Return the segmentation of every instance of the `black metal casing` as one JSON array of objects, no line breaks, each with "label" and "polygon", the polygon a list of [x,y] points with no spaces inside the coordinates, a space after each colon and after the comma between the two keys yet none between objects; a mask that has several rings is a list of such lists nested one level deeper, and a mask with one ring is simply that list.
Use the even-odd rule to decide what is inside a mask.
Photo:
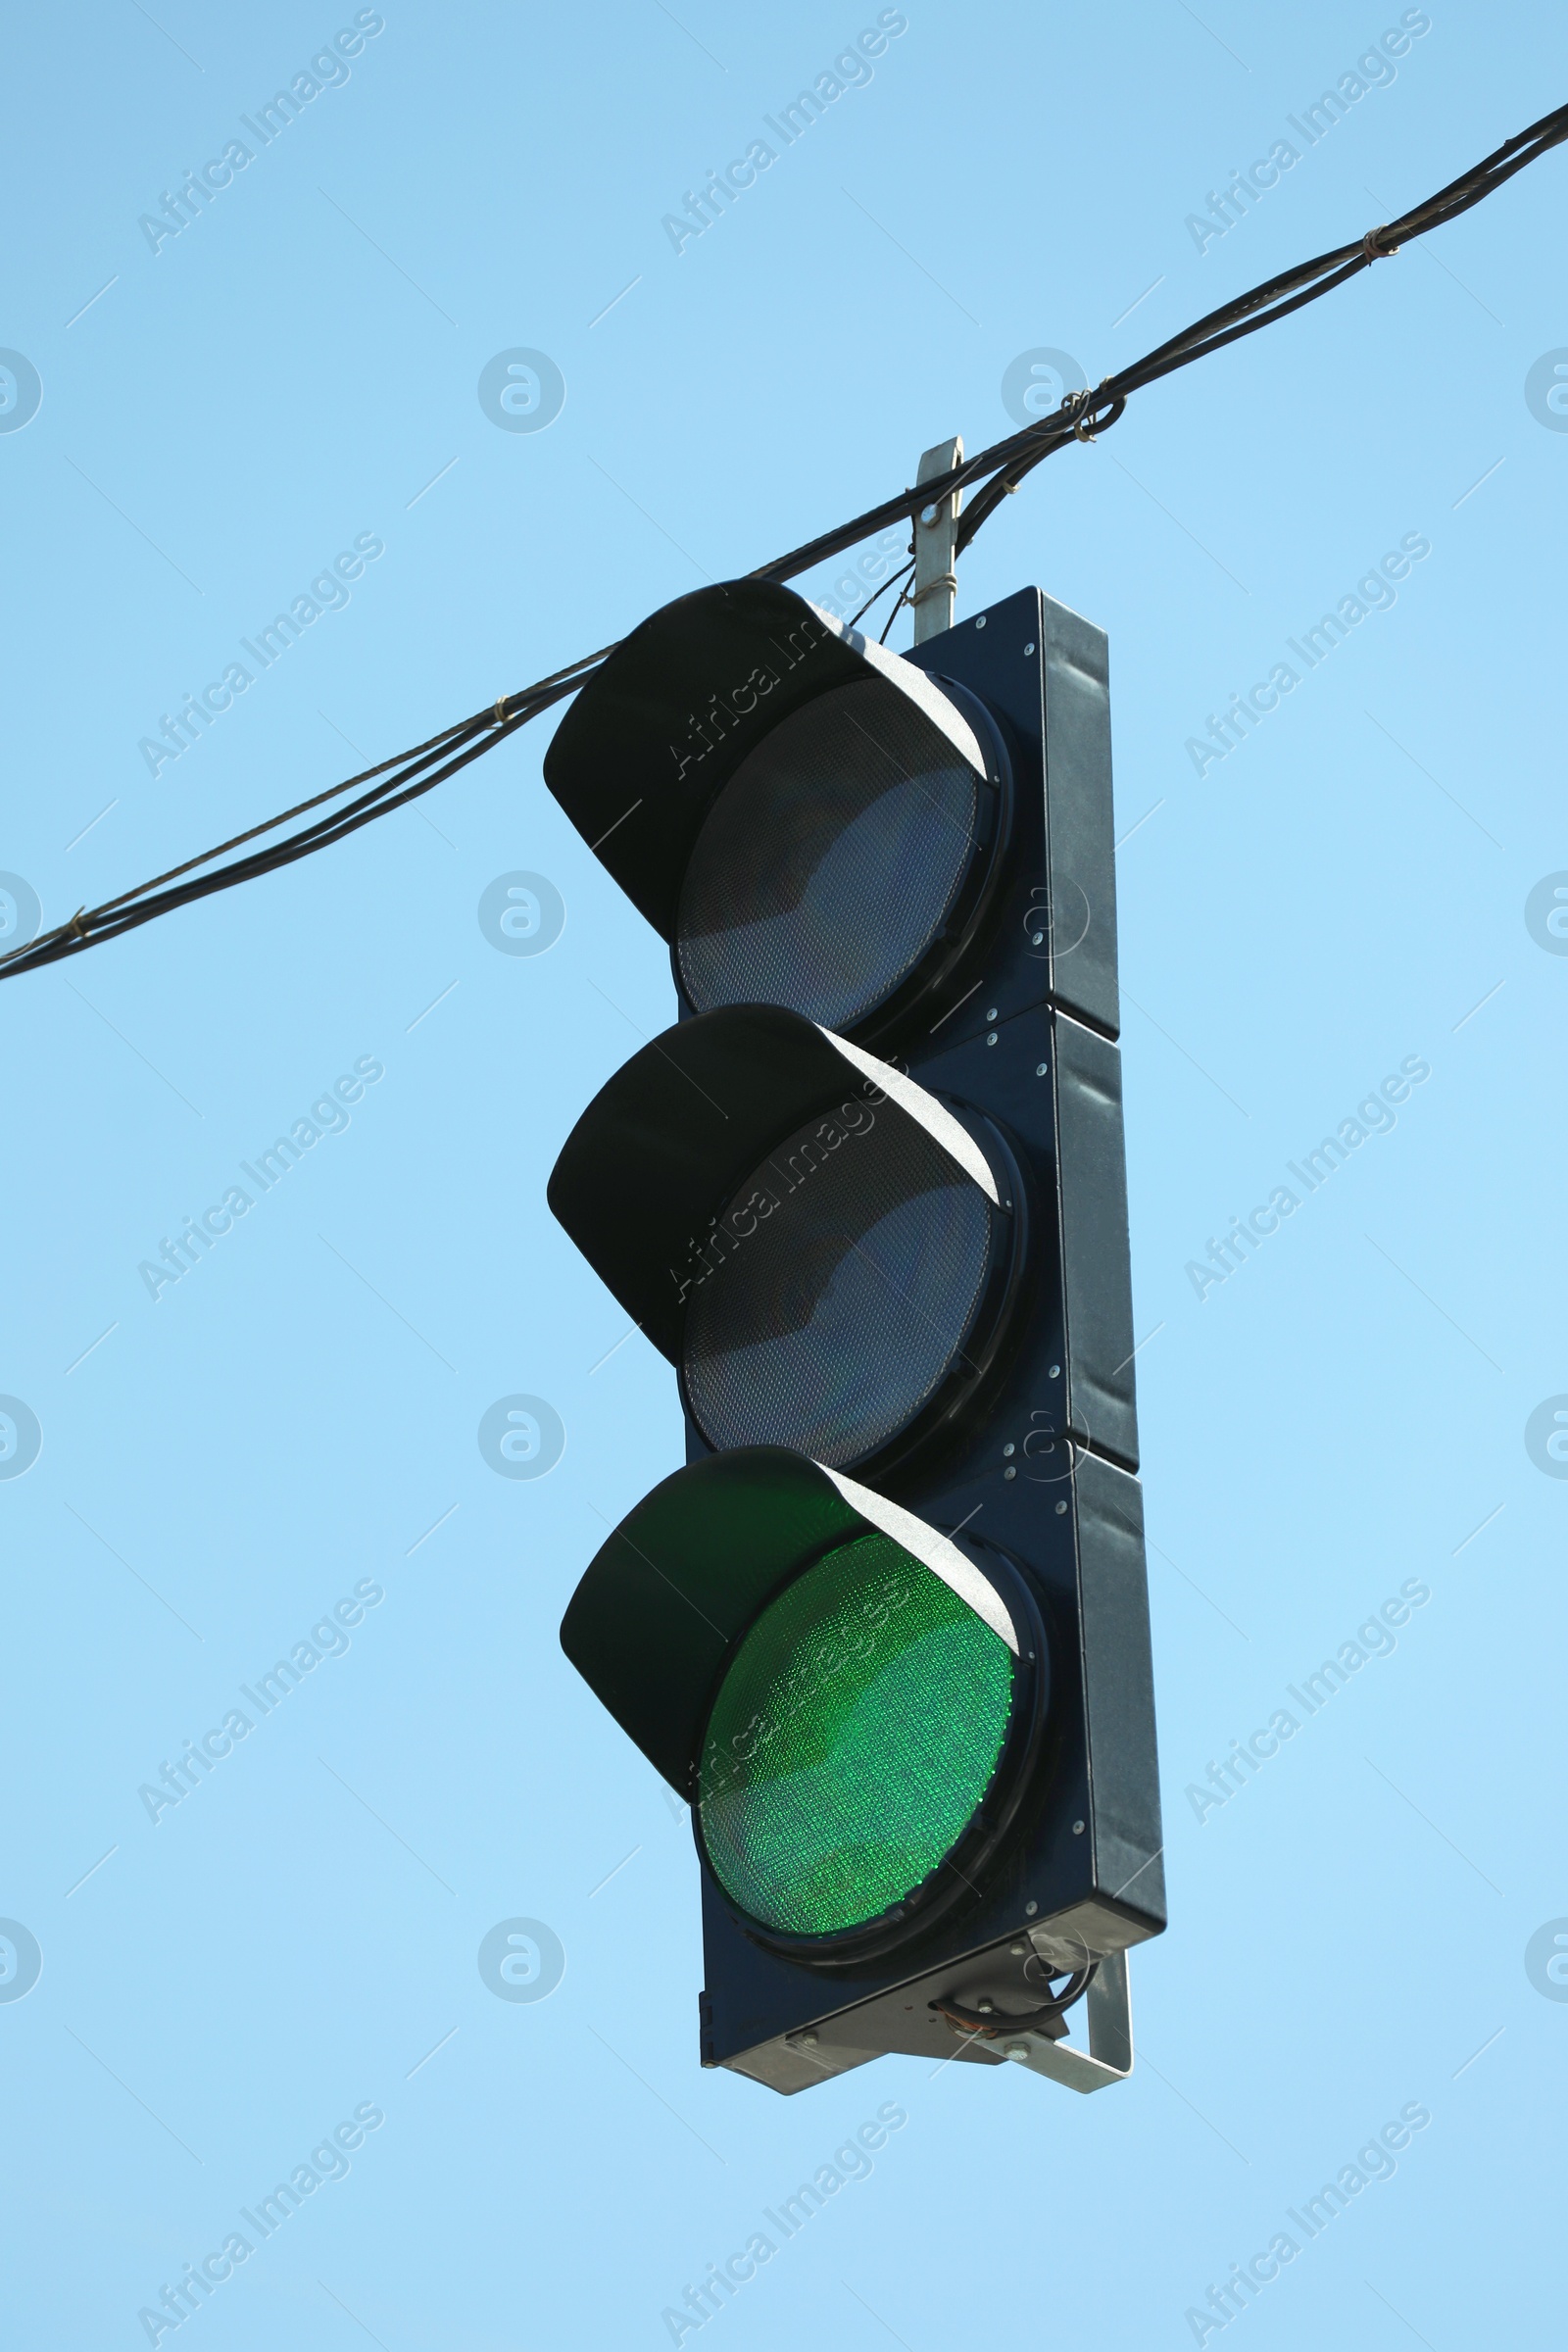
[{"label": "black metal casing", "polygon": [[[1037,1995],[1006,1949],[1021,1934],[1053,1924],[1063,1949],[1118,1950],[1162,1931],[1165,1913],[1141,1490],[1139,1483],[1120,1071],[1107,661],[1104,634],[1032,588],[914,649],[905,659],[978,695],[1002,730],[1013,769],[1014,824],[990,919],[943,987],[897,1038],[867,1042],[941,1099],[978,1106],[1003,1126],[1033,1182],[1037,1208],[1035,1302],[1009,1365],[955,1443],[873,1483],[945,1533],[964,1525],[1021,1565],[1035,1587],[1051,1639],[1054,1683],[1047,1770],[1033,1817],[988,1876],[979,1905],[863,1970],[801,1968],[761,1948],[705,1868],[703,2058],[791,2090],[885,2050],[950,2055],[961,2046],[927,2001],[960,1986],[989,1986],[1001,2009],[1026,2010]],[[710,1450],[688,1417],[688,1460]],[[985,2043],[967,2043],[964,2057],[997,2063]]]}]

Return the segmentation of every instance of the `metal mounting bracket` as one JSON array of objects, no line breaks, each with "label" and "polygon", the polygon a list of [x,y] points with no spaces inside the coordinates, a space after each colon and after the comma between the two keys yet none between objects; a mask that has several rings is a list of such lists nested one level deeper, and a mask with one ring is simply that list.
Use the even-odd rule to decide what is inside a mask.
[{"label": "metal mounting bracket", "polygon": [[1084,2094],[1124,2081],[1131,2075],[1133,2059],[1127,1953],[1119,1951],[1104,1955],[1082,2002],[1090,2042],[1087,2050],[1037,2033],[1005,2037],[994,2045],[1002,2054]]},{"label": "metal mounting bracket", "polygon": [[[919,644],[953,626],[956,592],[956,534],[961,493],[956,492],[918,512],[914,527],[915,572],[911,595],[914,643]],[[945,475],[963,461],[962,436],[956,436],[926,451],[920,458],[915,486]]]}]

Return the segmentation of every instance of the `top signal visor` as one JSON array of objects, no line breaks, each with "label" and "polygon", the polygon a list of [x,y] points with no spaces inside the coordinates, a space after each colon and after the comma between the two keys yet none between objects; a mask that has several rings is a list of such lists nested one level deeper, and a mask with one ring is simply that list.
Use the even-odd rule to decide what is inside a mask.
[{"label": "top signal visor", "polygon": [[563,721],[544,763],[547,785],[610,871],[670,945],[677,983],[692,1012],[753,1003],[784,1006],[841,1035],[874,1037],[941,982],[983,918],[1009,827],[1012,772],[1003,737],[982,700],[834,621],[789,590],[752,580],[698,592],[653,615],[613,653]]}]

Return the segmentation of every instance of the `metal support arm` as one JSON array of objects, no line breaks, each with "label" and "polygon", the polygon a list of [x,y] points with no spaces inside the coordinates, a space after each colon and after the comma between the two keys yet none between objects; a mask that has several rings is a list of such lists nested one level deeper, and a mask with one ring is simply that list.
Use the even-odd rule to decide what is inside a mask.
[{"label": "metal support arm", "polygon": [[1103,1955],[1082,2004],[1090,2040],[1087,2051],[1038,2033],[1006,2037],[998,2044],[1008,2057],[1017,2045],[1027,2052],[1017,2061],[1084,2094],[1128,2079],[1133,2062],[1127,1955],[1124,1951]]},{"label": "metal support arm", "polygon": [[[915,572],[911,596],[914,643],[919,644],[951,627],[954,623],[956,587],[956,535],[961,493],[956,492],[919,512],[914,525]],[[916,486],[946,474],[962,462],[963,446],[960,435],[925,451],[918,465]]]}]

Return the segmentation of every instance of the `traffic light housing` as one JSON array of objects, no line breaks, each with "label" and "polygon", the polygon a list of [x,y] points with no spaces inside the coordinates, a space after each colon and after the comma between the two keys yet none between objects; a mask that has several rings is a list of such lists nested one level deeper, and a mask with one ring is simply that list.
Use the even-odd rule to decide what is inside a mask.
[{"label": "traffic light housing", "polygon": [[[546,756],[547,786],[670,950],[680,1017],[606,1084],[569,1137],[549,1185],[552,1209],[628,1313],[678,1372],[689,1460],[631,1512],[591,1562],[563,1622],[563,1646],[611,1713],[692,1808],[705,1900],[702,2056],[789,2092],[889,2050],[1024,2064],[1088,2090],[1129,2068],[1125,1951],[1165,1925],[1138,1456],[1120,1082],[1107,680],[1103,634],[1032,589],[898,657],[831,621],[788,589],[743,580],[690,595],[645,621],[578,697]],[[1085,1994],[1089,2050],[1068,2044],[1065,2009]]]}]

